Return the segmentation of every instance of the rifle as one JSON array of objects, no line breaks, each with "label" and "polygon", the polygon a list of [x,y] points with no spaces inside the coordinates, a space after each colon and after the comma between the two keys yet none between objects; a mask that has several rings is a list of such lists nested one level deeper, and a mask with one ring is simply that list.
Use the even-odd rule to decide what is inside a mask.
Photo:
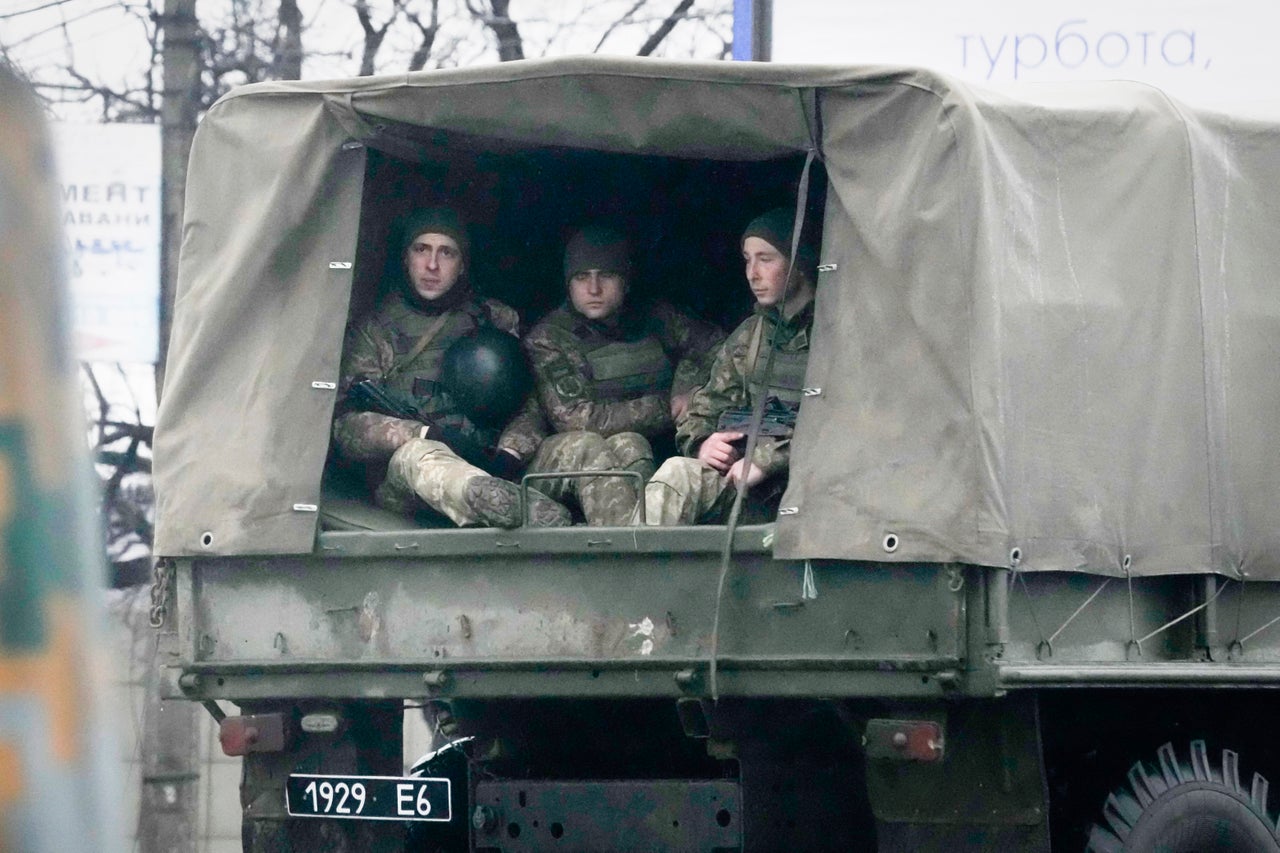
[{"label": "rifle", "polygon": [[[783,437],[790,437],[793,433],[800,403],[789,404],[770,394],[766,401],[759,431],[760,436]],[[749,432],[754,408],[748,405],[727,409],[720,414],[717,424],[717,432]]]},{"label": "rifle", "polygon": [[411,398],[386,388],[374,380],[365,378],[353,383],[348,390],[344,404],[349,411],[367,411],[422,423],[428,427],[427,437],[445,444],[465,461],[493,476],[514,480],[513,459],[507,454],[484,447],[460,429],[440,422],[433,416],[422,412]]},{"label": "rifle", "polygon": [[353,411],[369,411],[403,419],[418,421],[427,424],[431,423],[429,417],[420,411],[410,398],[396,392],[390,391],[374,380],[365,378],[354,382],[347,391],[345,403],[347,409]]}]

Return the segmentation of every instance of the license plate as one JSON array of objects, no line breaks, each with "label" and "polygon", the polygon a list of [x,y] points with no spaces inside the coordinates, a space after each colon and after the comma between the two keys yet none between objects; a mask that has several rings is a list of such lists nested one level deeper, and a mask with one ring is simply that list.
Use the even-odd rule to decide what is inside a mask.
[{"label": "license plate", "polygon": [[446,778],[351,776],[293,774],[288,777],[286,788],[287,811],[290,816],[347,819],[448,822],[451,818],[451,781]]}]

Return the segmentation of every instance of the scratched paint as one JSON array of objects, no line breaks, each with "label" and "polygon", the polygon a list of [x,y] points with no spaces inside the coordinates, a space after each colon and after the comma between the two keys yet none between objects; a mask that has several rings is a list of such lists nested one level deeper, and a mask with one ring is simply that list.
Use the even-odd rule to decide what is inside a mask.
[{"label": "scratched paint", "polygon": [[633,633],[633,637],[643,638],[639,646],[639,653],[644,656],[651,655],[654,649],[654,642],[653,638],[655,629],[655,625],[650,617],[646,616],[638,623],[632,623],[629,626]]}]

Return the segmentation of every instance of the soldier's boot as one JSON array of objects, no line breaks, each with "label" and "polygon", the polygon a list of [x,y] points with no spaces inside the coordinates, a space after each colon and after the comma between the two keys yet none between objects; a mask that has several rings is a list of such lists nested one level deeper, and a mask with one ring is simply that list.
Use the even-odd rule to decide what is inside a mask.
[{"label": "soldier's boot", "polygon": [[[522,521],[520,513],[520,487],[513,483],[493,476],[477,476],[467,482],[464,492],[464,503],[481,525],[509,529],[519,527]],[[557,527],[570,526],[572,522],[571,516],[565,507],[535,489],[529,489],[529,527]]]}]

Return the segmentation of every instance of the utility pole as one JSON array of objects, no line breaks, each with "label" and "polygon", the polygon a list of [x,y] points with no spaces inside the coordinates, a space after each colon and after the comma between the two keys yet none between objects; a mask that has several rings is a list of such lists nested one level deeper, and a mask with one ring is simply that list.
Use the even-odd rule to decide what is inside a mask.
[{"label": "utility pole", "polygon": [[[165,701],[161,697],[163,676],[177,641],[171,606],[167,624],[153,633],[155,654],[144,665],[147,671],[142,734],[142,787],[137,831],[138,849],[144,853],[193,853],[197,848],[198,793],[199,789],[198,706],[184,700]],[[161,210],[161,280],[159,312],[159,351],[156,369],[157,400],[161,396],[174,306],[179,252],[181,243],[188,155],[197,123],[200,86],[200,33],[196,16],[196,0],[166,0],[160,22],[162,37],[163,97],[161,105],[162,141]]]},{"label": "utility pole", "polygon": [[175,299],[179,252],[181,244],[185,189],[188,157],[198,118],[200,98],[200,33],[196,16],[196,0],[166,0],[161,22],[163,38],[163,97],[161,107],[162,137],[162,165],[161,190],[162,202],[161,289],[159,312],[159,354],[156,373],[157,400],[161,394]]}]

